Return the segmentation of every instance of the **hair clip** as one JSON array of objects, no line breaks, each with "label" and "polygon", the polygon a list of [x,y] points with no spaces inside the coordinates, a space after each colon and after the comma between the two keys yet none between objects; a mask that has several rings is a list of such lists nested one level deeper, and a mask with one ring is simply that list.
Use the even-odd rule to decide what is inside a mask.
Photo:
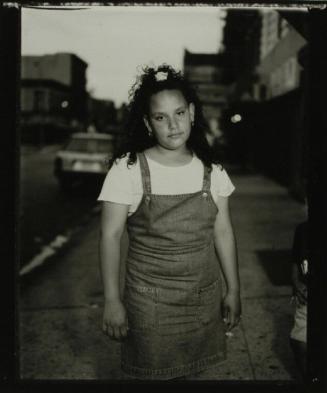
[{"label": "hair clip", "polygon": [[161,72],[157,72],[155,75],[155,78],[157,82],[166,80],[168,76],[168,73],[167,72],[159,71]]}]

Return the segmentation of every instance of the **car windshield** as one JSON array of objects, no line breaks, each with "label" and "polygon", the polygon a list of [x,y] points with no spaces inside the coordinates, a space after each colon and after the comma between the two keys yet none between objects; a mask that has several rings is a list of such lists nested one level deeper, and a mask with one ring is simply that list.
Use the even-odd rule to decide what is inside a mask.
[{"label": "car windshield", "polygon": [[84,139],[73,138],[67,145],[65,149],[66,150],[79,152],[94,153],[108,153],[112,151],[112,141],[108,140],[100,139]]}]

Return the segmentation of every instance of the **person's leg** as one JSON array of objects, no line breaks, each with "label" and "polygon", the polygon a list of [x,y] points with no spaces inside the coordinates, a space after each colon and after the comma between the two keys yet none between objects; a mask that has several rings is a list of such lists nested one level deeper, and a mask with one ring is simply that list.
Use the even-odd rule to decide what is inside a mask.
[{"label": "person's leg", "polygon": [[307,306],[297,303],[296,307],[294,319],[294,325],[291,332],[290,337],[290,343],[294,356],[296,364],[304,380],[306,379],[307,367],[306,363],[307,355],[307,346],[306,342],[307,328]]},{"label": "person's leg", "polygon": [[307,378],[306,377],[306,365],[307,347],[306,343],[301,341],[296,340],[292,338],[290,338],[290,344],[294,355],[295,361],[303,379]]}]

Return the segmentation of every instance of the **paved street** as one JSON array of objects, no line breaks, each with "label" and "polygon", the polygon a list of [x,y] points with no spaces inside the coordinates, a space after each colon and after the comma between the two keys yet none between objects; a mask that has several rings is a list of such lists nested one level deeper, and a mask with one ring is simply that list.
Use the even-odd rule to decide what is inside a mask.
[{"label": "paved street", "polygon": [[20,202],[21,206],[20,227],[20,264],[24,265],[41,252],[41,250],[58,236],[63,236],[82,221],[84,216],[89,212],[94,205],[96,197],[99,191],[96,187],[82,187],[71,194],[67,194],[61,190],[53,173],[55,152],[60,148],[60,145],[49,145],[41,148],[22,146],[20,158],[21,162],[20,181]]},{"label": "paved street", "polygon": [[[298,377],[288,343],[288,337],[292,322],[293,307],[290,303],[291,291],[289,275],[289,260],[294,228],[296,224],[305,217],[302,205],[290,198],[286,190],[272,181],[257,174],[245,175],[229,172],[237,190],[230,201],[238,245],[242,287],[243,317],[242,322],[228,341],[228,360],[200,375],[197,379],[214,380],[293,380]],[[101,331],[102,293],[98,264],[99,215],[94,215],[86,225],[76,232],[69,246],[59,255],[33,275],[22,289],[20,304],[20,371],[22,379],[109,379],[124,379],[119,366],[120,348],[118,343],[107,338]]]}]

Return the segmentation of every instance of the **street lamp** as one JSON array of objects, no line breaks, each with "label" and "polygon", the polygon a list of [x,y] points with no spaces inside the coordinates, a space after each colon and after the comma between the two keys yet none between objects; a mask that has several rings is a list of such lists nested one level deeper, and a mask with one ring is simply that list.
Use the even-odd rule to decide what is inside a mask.
[{"label": "street lamp", "polygon": [[231,118],[231,122],[233,123],[237,123],[241,121],[242,120],[242,116],[239,114],[234,114]]},{"label": "street lamp", "polygon": [[61,102],[61,107],[65,109],[66,108],[69,106],[69,102],[66,100]]}]

